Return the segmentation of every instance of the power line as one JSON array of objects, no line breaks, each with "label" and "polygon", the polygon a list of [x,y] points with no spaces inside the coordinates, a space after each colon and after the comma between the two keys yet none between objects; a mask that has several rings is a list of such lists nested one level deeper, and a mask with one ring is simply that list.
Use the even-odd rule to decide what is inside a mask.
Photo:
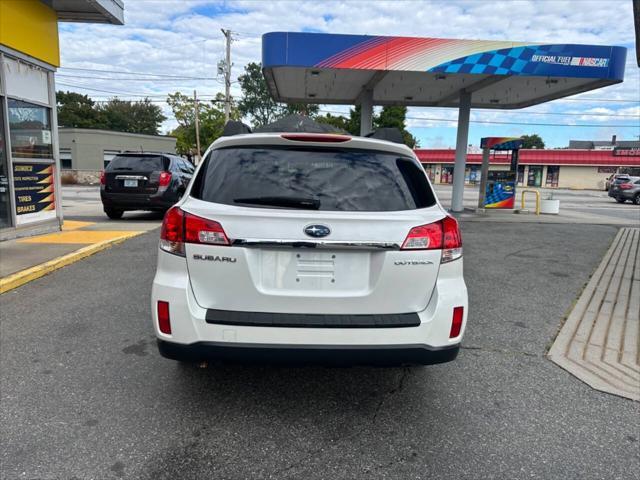
[{"label": "power line", "polygon": [[[145,93],[134,93],[117,91],[111,90],[101,89],[93,87],[88,87],[84,85],[72,84],[64,82],[56,82],[56,85],[60,85],[68,87],[76,88],[105,93],[110,93],[116,95],[131,97],[138,97],[142,98],[155,97],[161,97],[166,98],[170,93],[161,94]],[[202,97],[214,97],[218,94],[206,94],[204,95],[199,95]]]},{"label": "power line", "polygon": [[[593,127],[632,128],[638,128],[638,125],[622,125],[600,124],[567,124],[545,123],[515,122],[492,121],[486,120],[470,120],[470,123],[495,124],[506,125],[516,125],[539,126],[575,127]],[[440,122],[455,123],[457,120],[428,117],[411,117],[407,116],[406,119],[411,120],[418,120]],[[320,112],[345,115],[345,113],[341,112],[321,109]]]},{"label": "power line", "polygon": [[88,80],[103,80],[126,81],[142,81],[165,82],[179,81],[190,80],[209,80],[207,81],[217,80],[216,78],[210,77],[188,77],[156,78],[126,78],[108,77],[86,76],[73,75],[61,74],[56,74],[56,77],[70,78]]},{"label": "power line", "polygon": [[560,101],[569,101],[600,102],[618,102],[622,103],[626,102],[631,103],[639,103],[640,105],[640,100],[618,99],[613,99],[591,98],[564,98]]},{"label": "power line", "polygon": [[[73,70],[91,72],[107,73],[124,74],[140,76],[150,76],[168,78],[187,78],[187,76],[181,75],[158,74],[154,73],[146,72],[140,72],[120,71],[110,70],[96,69],[73,67],[61,67],[61,69],[68,70]],[[192,78],[202,78],[200,77],[189,77]]]}]

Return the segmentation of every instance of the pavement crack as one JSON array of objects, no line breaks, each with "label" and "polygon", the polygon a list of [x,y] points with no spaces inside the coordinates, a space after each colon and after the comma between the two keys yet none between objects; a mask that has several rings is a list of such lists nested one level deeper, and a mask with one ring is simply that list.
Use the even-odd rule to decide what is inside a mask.
[{"label": "pavement crack", "polygon": [[497,353],[508,355],[520,355],[530,357],[538,358],[542,358],[544,355],[523,351],[511,350],[495,348],[490,348],[478,346],[470,346],[466,345],[459,348],[466,350],[474,350],[486,352]]},{"label": "pavement crack", "polygon": [[372,418],[372,423],[375,424],[379,413],[388,398],[403,390],[406,379],[410,376],[411,372],[410,367],[404,367],[402,373],[396,386],[383,395],[377,405]]}]

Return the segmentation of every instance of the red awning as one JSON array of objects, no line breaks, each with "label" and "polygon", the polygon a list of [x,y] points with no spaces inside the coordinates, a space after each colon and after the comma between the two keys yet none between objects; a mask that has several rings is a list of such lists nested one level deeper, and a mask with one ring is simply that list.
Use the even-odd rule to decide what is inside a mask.
[{"label": "red awning", "polygon": [[[640,155],[630,156],[614,155],[613,150],[570,150],[566,149],[556,150],[523,149],[519,151],[519,164],[528,165],[563,165],[612,166],[640,166]],[[453,164],[455,160],[455,149],[416,149],[415,152],[421,162],[429,164]],[[490,163],[496,165],[510,164],[509,157],[503,153],[492,154]],[[482,154],[467,154],[467,164],[482,164]]]}]

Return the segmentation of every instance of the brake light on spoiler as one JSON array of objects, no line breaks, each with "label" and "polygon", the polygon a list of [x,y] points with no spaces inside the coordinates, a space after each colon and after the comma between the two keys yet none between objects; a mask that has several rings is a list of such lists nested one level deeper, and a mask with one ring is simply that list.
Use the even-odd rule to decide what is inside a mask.
[{"label": "brake light on spoiler", "polygon": [[447,263],[462,257],[462,241],[458,223],[456,219],[447,215],[445,218],[434,223],[413,227],[409,232],[401,248],[403,250],[442,250],[441,263]]},{"label": "brake light on spoiler", "polygon": [[281,138],[294,141],[303,142],[333,143],[340,143],[350,141],[351,137],[347,135],[335,134],[318,134],[296,133],[291,133],[289,134],[282,134]]},{"label": "brake light on spoiler", "polygon": [[184,245],[187,243],[198,244],[206,244],[223,246],[230,245],[228,238],[222,227],[218,222],[200,217],[183,211],[178,207],[172,207],[165,215],[162,226],[160,238],[160,248],[165,251],[178,255],[184,256],[185,252]]}]

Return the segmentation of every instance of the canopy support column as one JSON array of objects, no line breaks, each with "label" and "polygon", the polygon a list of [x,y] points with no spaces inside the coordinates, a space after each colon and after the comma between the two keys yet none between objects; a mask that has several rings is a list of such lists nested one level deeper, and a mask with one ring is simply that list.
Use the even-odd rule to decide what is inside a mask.
[{"label": "canopy support column", "polygon": [[372,122],[373,112],[373,89],[364,89],[360,97],[361,115],[360,135],[364,136],[372,132],[373,128]]},{"label": "canopy support column", "polygon": [[451,209],[452,212],[463,212],[463,207],[464,181],[468,141],[469,124],[471,104],[471,96],[472,94],[463,90],[460,92],[458,122],[454,171],[453,176],[453,187]]}]

